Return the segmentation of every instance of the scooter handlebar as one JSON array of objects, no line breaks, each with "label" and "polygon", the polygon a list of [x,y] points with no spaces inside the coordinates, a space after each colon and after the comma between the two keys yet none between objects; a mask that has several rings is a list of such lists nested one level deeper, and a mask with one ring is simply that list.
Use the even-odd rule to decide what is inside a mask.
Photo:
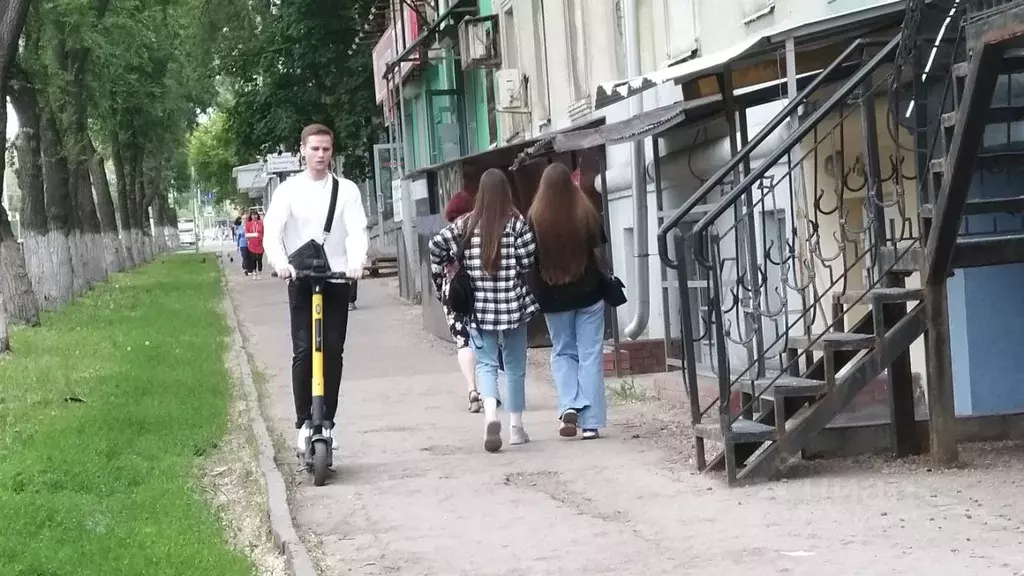
[{"label": "scooter handlebar", "polygon": [[294,277],[296,279],[316,279],[329,280],[333,279],[338,280],[344,280],[351,281],[351,278],[347,276],[344,272],[322,272],[307,270],[296,270]]}]

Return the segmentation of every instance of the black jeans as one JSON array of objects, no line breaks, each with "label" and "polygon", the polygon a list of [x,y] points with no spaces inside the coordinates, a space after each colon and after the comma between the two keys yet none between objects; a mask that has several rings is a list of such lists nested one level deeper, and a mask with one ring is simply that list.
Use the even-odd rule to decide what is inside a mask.
[{"label": "black jeans", "polygon": [[261,273],[263,270],[263,252],[257,253],[250,253],[252,259],[253,269],[257,272]]},{"label": "black jeans", "polygon": [[[292,371],[293,395],[296,413],[296,429],[301,428],[304,423],[312,418],[312,285],[307,281],[289,281],[288,288],[293,352]],[[344,345],[346,340],[350,286],[346,283],[325,282],[323,297],[324,312],[323,316],[324,388],[324,420],[333,422],[337,409],[343,362]]]}]

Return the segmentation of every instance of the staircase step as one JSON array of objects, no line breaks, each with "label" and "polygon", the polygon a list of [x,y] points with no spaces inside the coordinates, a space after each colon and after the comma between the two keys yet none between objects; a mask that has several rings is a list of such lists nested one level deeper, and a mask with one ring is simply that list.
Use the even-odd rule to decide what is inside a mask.
[{"label": "staircase step", "polygon": [[913,274],[919,272],[923,258],[923,252],[919,244],[908,247],[905,245],[888,245],[880,247],[879,256],[879,263],[883,270],[887,270],[899,274]]},{"label": "staircase step", "polygon": [[[989,199],[969,200],[965,205],[963,214],[966,216],[972,215],[1005,213],[1012,214],[1019,214],[1024,213],[1024,196],[1017,197]],[[934,208],[932,204],[926,204],[921,206],[920,213],[923,218],[930,218],[934,217]]]},{"label": "staircase step", "polygon": [[[1007,74],[1024,71],[1024,49],[1018,48],[1009,48],[1004,51],[1003,61],[1000,67],[1001,73]],[[954,77],[961,79],[966,79],[968,72],[969,66],[967,62],[958,62],[953,65],[951,71]]]},{"label": "staircase step", "polygon": [[825,391],[826,385],[823,381],[791,376],[781,376],[777,379],[769,378],[756,380],[754,390],[760,397],[772,400],[777,398],[811,396],[817,396]]},{"label": "staircase step", "polygon": [[860,334],[841,332],[831,332],[820,335],[802,336],[793,336],[788,339],[790,348],[820,350],[863,350],[872,348],[876,342],[875,336],[870,334]]},{"label": "staircase step", "polygon": [[[999,124],[1016,122],[1024,119],[1024,106],[995,106],[990,108],[985,119],[985,124]],[[944,128],[954,128],[957,122],[958,112],[948,112],[941,115],[941,122]]]},{"label": "staircase step", "polygon": [[848,305],[855,304],[860,304],[867,305],[873,302],[886,303],[898,303],[924,300],[924,288],[917,288],[887,287],[885,288],[877,287],[866,291],[862,290],[849,290],[838,298],[843,303]]},{"label": "staircase step", "polygon": [[[732,423],[731,428],[732,432],[730,440],[734,443],[763,442],[776,439],[777,435],[776,428],[747,419],[741,418]],[[699,437],[723,442],[720,423],[715,421],[713,422],[702,422],[694,426],[694,434]]]},{"label": "staircase step", "polygon": [[959,268],[982,267],[1024,262],[1024,232],[1008,232],[992,234],[971,236],[959,238],[955,245],[953,261],[955,267]]}]

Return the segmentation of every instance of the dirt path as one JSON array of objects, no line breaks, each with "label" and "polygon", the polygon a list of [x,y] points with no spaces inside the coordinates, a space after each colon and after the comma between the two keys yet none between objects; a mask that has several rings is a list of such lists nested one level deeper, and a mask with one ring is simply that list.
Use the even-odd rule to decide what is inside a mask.
[{"label": "dirt path", "polygon": [[418,308],[402,304],[391,281],[368,280],[361,282],[359,308],[351,314],[339,422],[342,443],[336,475],[319,489],[294,468],[289,336],[285,287],[277,279],[247,280],[232,268],[231,284],[252,355],[268,379],[267,418],[282,436],[280,460],[294,487],[293,509],[298,526],[317,556],[324,574],[507,575],[740,574],[742,569],[761,574],[1024,574],[1024,505],[1020,498],[1023,469],[1011,446],[967,452],[976,469],[970,472],[929,473],[916,463],[888,464],[865,460],[797,468],[793,480],[729,490],[720,479],[694,475],[683,408],[650,401],[612,407],[612,427],[599,442],[564,441],[557,437],[553,391],[546,368],[546,351],[531,351],[526,424],[534,442],[489,456],[482,451],[482,419],[465,411],[463,387],[450,345],[424,333]]}]

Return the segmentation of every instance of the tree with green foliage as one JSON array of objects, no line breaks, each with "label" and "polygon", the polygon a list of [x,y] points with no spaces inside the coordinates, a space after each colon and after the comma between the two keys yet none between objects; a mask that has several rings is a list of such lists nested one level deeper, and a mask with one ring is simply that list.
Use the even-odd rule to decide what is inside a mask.
[{"label": "tree with green foliage", "polygon": [[371,57],[359,41],[361,31],[375,9],[376,0],[292,0],[278,4],[237,0],[224,0],[216,9],[214,21],[219,27],[214,51],[217,71],[224,80],[231,97],[224,109],[227,125],[237,147],[237,163],[248,163],[276,150],[295,151],[298,147],[298,135],[306,124],[318,122],[329,126],[335,133],[335,153],[344,157],[346,177],[359,180],[369,177],[371,172],[370,152],[381,129],[380,115],[375,101]]},{"label": "tree with green foliage", "polygon": [[192,191],[187,147],[200,110],[210,107],[216,94],[208,17],[214,4],[203,0],[20,0],[0,6],[0,48],[9,50],[0,69],[0,88],[5,88],[22,126],[15,140],[24,255],[21,271],[5,255],[15,247],[5,213],[0,215],[0,308],[8,310],[14,301],[2,292],[13,286],[43,307],[61,306],[113,272],[151,260],[155,253],[177,246],[175,198]]},{"label": "tree with green foliage", "polygon": [[207,121],[199,125],[189,138],[188,160],[193,170],[196,181],[204,191],[214,192],[216,204],[237,201],[238,191],[231,171],[238,163],[237,147],[232,132],[228,129],[227,118],[223,112],[217,111],[209,117]]}]

